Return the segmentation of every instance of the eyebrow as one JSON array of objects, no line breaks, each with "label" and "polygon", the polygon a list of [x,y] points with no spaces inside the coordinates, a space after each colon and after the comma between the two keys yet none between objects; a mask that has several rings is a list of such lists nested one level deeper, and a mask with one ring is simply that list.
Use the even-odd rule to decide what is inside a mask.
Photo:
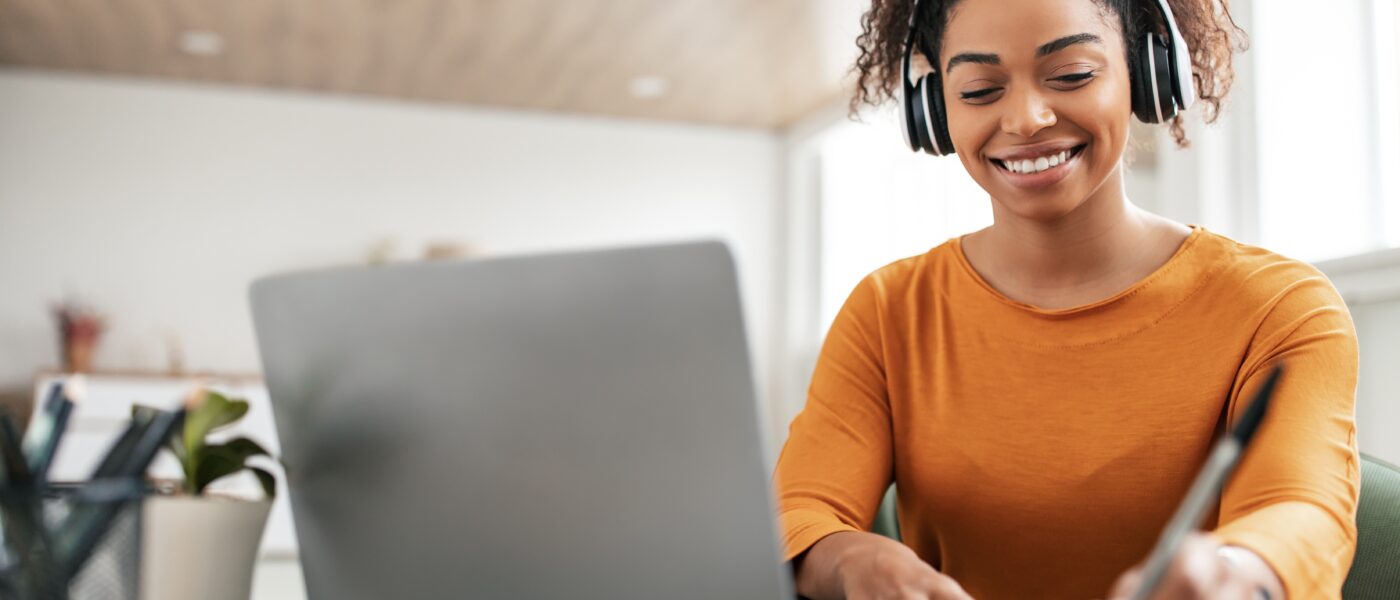
[{"label": "eyebrow", "polygon": [[950,73],[953,68],[959,64],[966,63],[994,65],[1001,65],[1001,59],[997,54],[983,53],[960,53],[949,60],[945,73]]},{"label": "eyebrow", "polygon": [[1063,37],[1042,45],[1037,49],[1036,56],[1041,57],[1047,56],[1071,46],[1078,44],[1091,43],[1102,45],[1102,39],[1097,35],[1086,33],[1080,33]]},{"label": "eyebrow", "polygon": [[[1102,39],[1097,35],[1086,33],[1081,33],[1063,37],[1042,45],[1036,51],[1036,57],[1043,57],[1060,51],[1077,44],[1093,43],[1102,45]],[[950,73],[955,66],[965,63],[993,65],[1001,65],[1000,55],[989,53],[960,53],[949,60],[945,73]]]}]

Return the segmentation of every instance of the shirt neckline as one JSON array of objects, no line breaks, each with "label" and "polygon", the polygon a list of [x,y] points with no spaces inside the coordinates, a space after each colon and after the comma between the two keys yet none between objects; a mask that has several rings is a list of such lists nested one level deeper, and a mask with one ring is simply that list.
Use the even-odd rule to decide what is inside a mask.
[{"label": "shirt neckline", "polygon": [[960,235],[954,238],[952,245],[954,253],[961,268],[979,287],[999,302],[1034,314],[1051,317],[1065,316],[1088,311],[1117,302],[1126,297],[1134,295],[1142,288],[1150,285],[1177,267],[1179,263],[1184,262],[1205,230],[1201,225],[1191,224],[1189,234],[1165,262],[1149,274],[1126,288],[1108,297],[1092,302],[1076,306],[1056,309],[1046,309],[1006,297],[987,282],[983,278],[970,263],[963,251],[962,243],[967,234]]},{"label": "shirt neckline", "polygon": [[1148,328],[1165,318],[1211,278],[1219,264],[1206,241],[1214,237],[1203,226],[1192,224],[1190,233],[1166,262],[1137,282],[1110,296],[1087,304],[1057,309],[1045,309],[1011,299],[998,292],[979,275],[962,252],[963,235],[950,240],[948,245],[958,265],[954,277],[964,279],[964,284],[951,287],[948,292],[958,295],[949,299],[963,318],[976,322],[998,324],[986,331],[1000,337],[1026,344],[1048,347],[1068,347],[1095,344],[1127,336]]}]

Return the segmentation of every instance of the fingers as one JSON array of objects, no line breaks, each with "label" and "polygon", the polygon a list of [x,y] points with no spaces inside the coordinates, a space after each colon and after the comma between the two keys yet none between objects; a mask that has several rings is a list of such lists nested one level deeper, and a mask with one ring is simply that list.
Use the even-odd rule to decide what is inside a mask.
[{"label": "fingers", "polygon": [[[1206,535],[1197,533],[1185,540],[1154,593],[1152,599],[1221,599],[1250,598],[1251,586],[1222,559],[1218,553],[1219,543]],[[1109,598],[1113,600],[1128,600],[1134,596],[1142,582],[1142,569],[1139,565],[1121,575],[1111,589]]]},{"label": "fingers", "polygon": [[954,579],[941,573],[918,557],[912,550],[896,541],[872,535],[864,538],[850,537],[854,549],[848,549],[841,567],[841,593],[850,600],[889,599],[928,600],[971,600],[971,598]]},{"label": "fingers", "polygon": [[[935,575],[924,579],[912,585],[903,586],[894,597],[903,600],[972,600],[971,596],[953,579],[944,575],[935,573]],[[890,596],[876,594],[868,597],[890,598]],[[849,596],[850,599],[854,600],[857,596]]]},{"label": "fingers", "polygon": [[926,598],[937,600],[972,600],[972,597],[952,578],[939,573],[937,581],[934,582],[933,588]]},{"label": "fingers", "polygon": [[1111,600],[1128,600],[1140,585],[1142,580],[1142,571],[1141,567],[1134,567],[1120,576],[1112,587],[1108,598]]},{"label": "fingers", "polygon": [[1197,598],[1218,597],[1219,592],[1227,581],[1230,572],[1226,564],[1217,553],[1218,543],[1203,535],[1193,535],[1184,542],[1163,581],[1161,597],[1168,598]]},{"label": "fingers", "polygon": [[921,600],[972,600],[970,595],[953,578],[928,567],[924,577],[920,577],[916,584],[903,590],[900,597]]},{"label": "fingers", "polygon": [[848,594],[848,600],[861,600],[876,599],[887,600],[891,598],[896,598],[900,600],[972,600],[971,596],[958,584],[951,578],[937,573],[937,577],[930,577],[916,583],[901,585],[896,592],[872,590],[863,590],[859,592]]}]

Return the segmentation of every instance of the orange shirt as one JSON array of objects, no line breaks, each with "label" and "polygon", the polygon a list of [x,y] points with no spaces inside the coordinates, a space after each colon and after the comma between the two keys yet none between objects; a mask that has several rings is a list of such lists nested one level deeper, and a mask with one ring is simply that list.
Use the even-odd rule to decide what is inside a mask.
[{"label": "orange shirt", "polygon": [[859,283],[832,324],[813,375],[806,406],[793,422],[775,472],[785,556],[789,561],[828,533],[869,529],[885,489],[896,481],[902,539],[924,560],[953,578],[978,600],[1042,598],[1086,599],[1105,596],[1116,576],[1144,558],[1186,491],[1224,423],[1237,418],[1270,367],[1280,360],[1288,365],[1263,423],[1207,525],[1222,541],[1255,550],[1281,576],[1291,600],[1338,597],[1355,549],[1355,513],[1360,481],[1354,422],[1357,346],[1350,314],[1330,282],[1315,268],[1195,227],[1169,261],[1145,279],[1108,299],[1072,309],[1044,310],[1010,300],[981,280],[961,252],[959,238],[882,268]]}]

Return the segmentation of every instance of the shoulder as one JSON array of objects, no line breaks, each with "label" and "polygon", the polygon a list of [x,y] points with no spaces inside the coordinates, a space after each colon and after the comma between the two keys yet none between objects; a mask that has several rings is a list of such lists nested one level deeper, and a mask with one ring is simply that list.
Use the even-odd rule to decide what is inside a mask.
[{"label": "shoulder", "polygon": [[887,301],[906,297],[928,291],[937,287],[939,280],[945,280],[951,269],[958,268],[956,249],[957,239],[953,238],[921,254],[900,259],[889,263],[869,273],[857,286],[856,290]]},{"label": "shoulder", "polygon": [[1202,254],[1214,262],[1215,275],[1213,279],[1218,292],[1228,293],[1236,305],[1277,308],[1290,305],[1345,307],[1344,302],[1328,278],[1317,268],[1303,261],[1288,257],[1261,247],[1240,242],[1216,233],[1205,231],[1203,242],[1210,250]]},{"label": "shoulder", "polygon": [[933,248],[926,253],[897,260],[884,265],[867,274],[856,284],[836,318],[838,323],[848,320],[860,321],[868,330],[883,330],[909,318],[911,313],[941,293],[940,288],[946,284],[950,270],[957,267],[956,249],[952,247],[956,238]]},{"label": "shoulder", "polygon": [[1308,263],[1256,246],[1239,242],[1218,234],[1203,231],[1208,237],[1202,241],[1211,248],[1202,254],[1214,262],[1214,273],[1203,306],[1209,306],[1221,316],[1252,327],[1256,343],[1267,340],[1275,342],[1311,332],[1326,330],[1354,337],[1354,326],[1344,300],[1324,273]]}]

